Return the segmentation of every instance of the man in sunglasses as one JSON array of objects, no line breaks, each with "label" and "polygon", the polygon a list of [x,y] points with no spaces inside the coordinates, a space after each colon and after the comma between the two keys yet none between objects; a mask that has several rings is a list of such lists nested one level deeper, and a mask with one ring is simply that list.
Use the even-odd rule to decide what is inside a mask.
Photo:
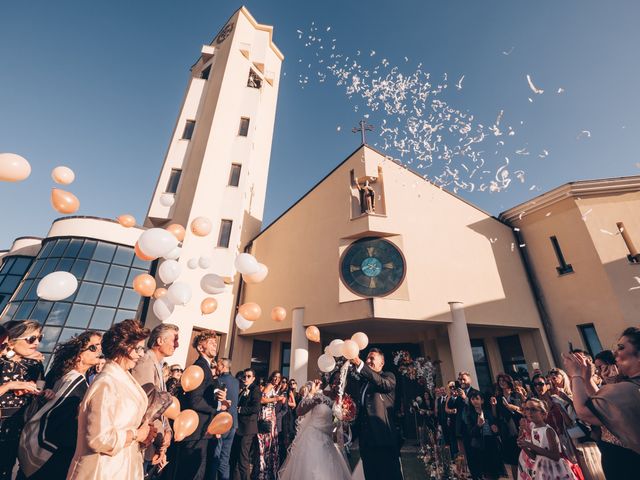
[{"label": "man in sunglasses", "polygon": [[253,445],[257,438],[258,430],[258,414],[260,410],[261,393],[255,381],[255,371],[251,369],[244,369],[244,385],[239,394],[237,415],[238,417],[238,424],[236,433],[233,444],[231,458],[232,472],[237,469],[240,480],[249,480],[251,459],[250,455]]},{"label": "man in sunglasses", "polygon": [[[157,390],[162,392],[167,390],[163,374],[163,363],[165,358],[172,356],[179,345],[178,337],[179,329],[176,325],[168,324],[160,324],[152,330],[147,342],[147,352],[137,363],[131,373],[141,386],[150,384]],[[171,431],[168,421],[164,417],[153,424],[159,434],[145,452],[145,471],[150,470],[156,464],[164,465],[166,461],[166,453],[171,440]]]}]

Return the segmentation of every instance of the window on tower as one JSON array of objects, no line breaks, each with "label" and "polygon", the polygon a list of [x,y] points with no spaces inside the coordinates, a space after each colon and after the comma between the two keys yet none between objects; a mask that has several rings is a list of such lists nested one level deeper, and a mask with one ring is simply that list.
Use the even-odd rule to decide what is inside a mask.
[{"label": "window on tower", "polygon": [[239,129],[238,134],[240,136],[244,136],[244,137],[248,136],[249,127],[250,119],[247,117],[241,117]]},{"label": "window on tower", "polygon": [[210,74],[211,68],[211,64],[204,69],[202,71],[200,77],[201,79],[208,80]]},{"label": "window on tower", "polygon": [[182,139],[189,140],[191,139],[194,131],[195,125],[195,120],[187,120],[185,126],[182,137]]},{"label": "window on tower", "polygon": [[228,248],[229,244],[232,227],[232,220],[228,220],[222,219],[221,223],[218,241],[217,247]]},{"label": "window on tower", "polygon": [[262,85],[262,80],[258,74],[252,69],[250,69],[249,74],[247,85],[249,87],[253,88],[260,89]]},{"label": "window on tower", "polygon": [[552,236],[550,239],[559,264],[556,269],[560,276],[568,273],[572,273],[574,271],[572,265],[567,263],[565,259],[556,236]]},{"label": "window on tower", "polygon": [[228,184],[228,186],[232,186],[236,187],[239,185],[241,169],[241,165],[239,164],[235,164],[235,163],[231,165],[231,169]]},{"label": "window on tower", "polygon": [[182,169],[172,169],[170,175],[165,191],[165,193],[169,193],[176,194],[181,175]]}]

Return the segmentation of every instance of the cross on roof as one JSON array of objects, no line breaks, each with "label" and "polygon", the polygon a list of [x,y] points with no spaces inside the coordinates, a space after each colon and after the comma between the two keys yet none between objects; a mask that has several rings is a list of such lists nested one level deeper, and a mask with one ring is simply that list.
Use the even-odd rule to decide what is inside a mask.
[{"label": "cross on roof", "polygon": [[366,145],[366,142],[365,131],[371,131],[373,130],[373,126],[369,124],[367,124],[365,120],[361,120],[359,123],[359,127],[354,127],[352,130],[353,133],[361,132],[361,139],[362,145]]}]

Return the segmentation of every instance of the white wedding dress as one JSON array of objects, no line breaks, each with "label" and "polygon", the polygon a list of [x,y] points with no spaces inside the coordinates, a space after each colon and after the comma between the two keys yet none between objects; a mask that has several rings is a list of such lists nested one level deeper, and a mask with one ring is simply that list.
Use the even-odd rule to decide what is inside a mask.
[{"label": "white wedding dress", "polygon": [[279,474],[279,480],[351,480],[351,472],[343,456],[333,442],[332,434],[333,428],[332,400],[320,393],[301,401],[301,408],[311,408],[308,412],[298,419],[297,433],[284,465]]}]

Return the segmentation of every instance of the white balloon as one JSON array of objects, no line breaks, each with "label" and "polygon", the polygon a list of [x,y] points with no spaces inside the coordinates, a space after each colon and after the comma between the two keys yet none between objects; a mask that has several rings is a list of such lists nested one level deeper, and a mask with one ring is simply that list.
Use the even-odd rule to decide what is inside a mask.
[{"label": "white balloon", "polygon": [[161,195],[159,200],[161,205],[165,207],[171,207],[175,202],[175,195],[173,194],[168,194],[166,193]]},{"label": "white balloon", "polygon": [[155,300],[153,306],[153,311],[157,318],[162,321],[166,321],[170,317],[174,310],[174,306],[167,298],[167,296],[165,296]]},{"label": "white balloon", "polygon": [[163,283],[170,284],[176,281],[180,275],[181,271],[181,268],[179,264],[176,260],[165,260],[160,266],[158,270],[159,276]]},{"label": "white balloon", "polygon": [[331,341],[328,347],[329,352],[328,353],[334,357],[338,357],[342,356],[342,345],[344,341],[340,339],[336,339]]},{"label": "white balloon", "polygon": [[187,263],[188,268],[193,270],[197,268],[198,268],[198,258],[194,258],[196,257],[189,259]]},{"label": "white balloon", "polygon": [[39,283],[37,289],[37,296],[42,299],[52,301],[58,301],[69,297],[75,292],[78,286],[78,282],[75,276],[69,272],[61,271],[57,271],[46,275]]},{"label": "white balloon", "polygon": [[59,166],[54,168],[51,175],[54,182],[60,184],[64,185],[68,185],[72,183],[75,179],[75,173],[69,168],[65,166]]},{"label": "white balloon", "polygon": [[167,293],[167,297],[170,302],[175,305],[185,305],[191,300],[192,294],[191,287],[187,283],[183,282],[174,282],[168,289]]},{"label": "white balloon", "polygon": [[180,257],[182,249],[181,247],[177,247],[174,249],[166,255],[164,257],[165,259],[170,260],[176,260]]},{"label": "white balloon", "polygon": [[234,263],[236,270],[242,274],[251,275],[259,271],[259,264],[255,257],[247,253],[240,253],[236,258]]},{"label": "white balloon", "polygon": [[156,258],[163,257],[173,251],[178,245],[178,241],[175,236],[165,229],[159,228],[153,228],[143,232],[137,241],[140,249],[146,256]]},{"label": "white balloon", "polygon": [[243,275],[243,280],[247,283],[253,284],[262,282],[267,276],[269,271],[267,266],[261,263],[258,264],[259,269],[256,273],[248,275]]},{"label": "white balloon", "polygon": [[323,354],[318,358],[317,363],[318,367],[322,372],[326,373],[331,372],[335,368],[336,364],[335,360],[332,356],[327,354]]},{"label": "white balloon", "polygon": [[245,319],[242,315],[238,313],[235,318],[235,320],[237,327],[241,330],[245,330],[249,328],[253,325],[254,322]]},{"label": "white balloon", "polygon": [[28,161],[23,157],[19,155],[11,153],[0,153],[0,181],[17,182],[22,181],[29,177],[31,171],[31,167]]},{"label": "white balloon", "polygon": [[204,256],[199,258],[198,263],[199,267],[203,269],[208,269],[212,264],[212,258],[210,257],[204,257]]},{"label": "white balloon", "polygon": [[207,274],[202,277],[201,282],[201,287],[204,292],[211,294],[219,294],[225,292],[225,286],[223,278],[216,274]]},{"label": "white balloon", "polygon": [[358,333],[353,334],[351,338],[351,340],[355,341],[358,345],[359,349],[362,350],[366,348],[368,344],[368,337],[365,333],[361,332],[356,332]]}]

